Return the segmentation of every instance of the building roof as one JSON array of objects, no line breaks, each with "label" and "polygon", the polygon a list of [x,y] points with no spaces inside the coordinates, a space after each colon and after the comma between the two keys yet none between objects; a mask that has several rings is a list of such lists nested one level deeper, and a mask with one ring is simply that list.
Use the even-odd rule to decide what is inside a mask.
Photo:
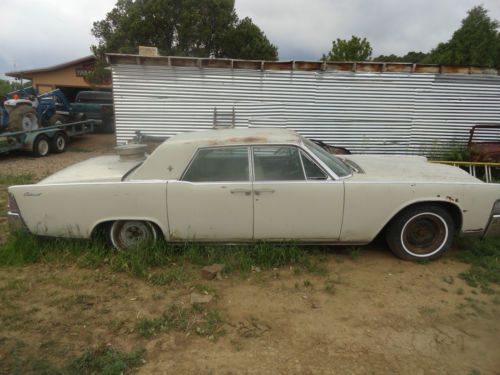
[{"label": "building roof", "polygon": [[48,67],[28,70],[23,70],[4,73],[7,76],[18,78],[30,78],[37,73],[41,73],[53,71],[63,69],[71,66],[80,64],[88,62],[92,62],[96,59],[94,55],[89,55],[81,58],[56,65]]},{"label": "building roof", "polygon": [[344,71],[381,73],[385,72],[406,73],[462,74],[477,74],[500,75],[500,70],[486,67],[476,66],[468,66],[421,64],[396,62],[348,61],[275,61],[253,60],[230,59],[218,58],[203,58],[172,56],[148,56],[138,55],[110,53],[106,55],[108,62],[112,65],[144,65],[178,67],[216,68],[239,69],[266,70],[301,71]]}]

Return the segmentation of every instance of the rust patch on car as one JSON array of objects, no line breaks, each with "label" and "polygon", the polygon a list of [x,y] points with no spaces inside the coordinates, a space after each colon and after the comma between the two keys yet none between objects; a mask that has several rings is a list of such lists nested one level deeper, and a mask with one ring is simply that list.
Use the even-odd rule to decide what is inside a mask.
[{"label": "rust patch on car", "polygon": [[268,139],[265,137],[259,137],[249,136],[247,137],[236,137],[223,140],[212,140],[208,141],[209,146],[210,145],[218,145],[231,144],[235,144],[242,143],[240,144],[255,143],[268,143]]},{"label": "rust patch on car", "polygon": [[446,196],[446,199],[451,202],[459,202],[459,199],[458,198],[454,198],[450,196]]}]

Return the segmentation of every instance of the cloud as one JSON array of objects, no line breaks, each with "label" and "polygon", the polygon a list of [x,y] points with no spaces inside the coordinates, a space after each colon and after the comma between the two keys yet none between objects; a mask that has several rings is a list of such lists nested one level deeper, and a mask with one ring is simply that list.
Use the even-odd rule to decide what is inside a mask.
[{"label": "cloud", "polygon": [[[457,28],[469,9],[478,4],[476,0],[406,0],[236,0],[236,9],[240,19],[249,15],[273,43],[278,46],[280,58],[284,60],[315,60],[330,49],[332,40],[339,38],[348,38],[352,35],[366,37],[373,47],[374,55],[385,54],[403,54],[409,51],[428,51],[439,43],[448,40]],[[90,32],[93,22],[104,18],[115,5],[115,0],[22,0],[2,3],[0,30],[0,73],[15,70],[39,68],[54,65],[91,54],[89,48],[95,41]],[[493,18],[500,20],[500,0],[480,0]]]},{"label": "cloud", "polygon": [[[280,1],[258,0],[236,0],[237,13],[241,18],[249,15],[266,34],[271,41],[279,47],[280,59],[317,59],[331,48],[331,42],[338,38],[349,38],[353,35],[365,37],[370,41],[375,56],[381,54],[403,54],[410,51],[420,51],[427,52],[441,42],[447,41],[458,27],[469,9],[478,4],[477,0],[427,0],[413,1],[391,0],[314,0],[307,1],[299,0]],[[482,4],[490,11],[490,16],[500,21],[500,0],[482,0]]]}]

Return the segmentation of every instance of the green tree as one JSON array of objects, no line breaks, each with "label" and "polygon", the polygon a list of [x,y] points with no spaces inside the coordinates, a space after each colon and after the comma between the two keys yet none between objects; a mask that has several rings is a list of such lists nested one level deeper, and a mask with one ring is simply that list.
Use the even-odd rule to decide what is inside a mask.
[{"label": "green tree", "polygon": [[0,97],[4,97],[7,93],[18,90],[24,87],[28,87],[31,86],[31,81],[23,81],[23,82],[22,86],[21,83],[17,81],[10,81],[2,79],[0,79]]},{"label": "green tree", "polygon": [[429,56],[423,61],[427,63],[448,64],[485,66],[500,68],[500,33],[498,32],[499,22],[489,17],[486,9],[481,6],[477,6],[469,10],[466,18],[462,20],[461,27],[453,33],[452,37],[447,43],[441,43],[429,53]]},{"label": "green tree", "polygon": [[261,31],[259,27],[254,24],[251,19],[247,17],[237,23],[238,24],[226,34],[222,44],[223,46],[221,53],[224,57],[233,58],[250,59],[277,60],[278,56],[277,47],[270,43],[265,34]]},{"label": "green tree", "polygon": [[373,61],[380,62],[401,62],[416,63],[420,63],[424,61],[424,60],[427,56],[427,54],[423,52],[418,52],[412,51],[405,54],[407,55],[402,56],[398,56],[393,54],[389,55],[381,55],[374,58],[373,57]]},{"label": "green tree", "polygon": [[322,56],[322,61],[365,61],[370,60],[372,53],[372,49],[370,44],[366,38],[361,39],[360,37],[352,36],[350,40],[337,39],[332,42],[332,47],[328,54]]},{"label": "green tree", "polygon": [[[234,0],[118,0],[113,10],[107,14],[105,19],[93,23],[92,34],[98,39],[98,45],[91,46],[95,56],[102,57],[105,52],[136,53],[138,45],[157,46],[161,54],[168,55],[179,55],[201,57],[228,57],[239,58],[250,56],[256,59],[277,58],[276,47],[272,45],[261,30],[247,18],[239,21],[234,8]],[[243,45],[238,46],[228,35],[238,39]]]}]

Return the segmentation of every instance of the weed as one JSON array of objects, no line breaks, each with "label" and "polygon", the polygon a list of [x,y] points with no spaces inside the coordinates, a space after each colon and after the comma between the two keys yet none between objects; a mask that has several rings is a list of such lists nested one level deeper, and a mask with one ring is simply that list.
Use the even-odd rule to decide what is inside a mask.
[{"label": "weed", "polygon": [[331,280],[326,280],[325,283],[324,291],[327,293],[332,295],[335,294],[335,283]]},{"label": "weed", "polygon": [[96,349],[87,351],[81,356],[71,361],[67,367],[68,373],[87,374],[96,374],[117,375],[122,374],[126,371],[136,368],[144,364],[143,358],[145,351],[142,349],[138,349],[128,353],[123,352],[106,345],[102,345]]},{"label": "weed", "polygon": [[496,238],[477,239],[469,238],[460,238],[457,242],[461,251],[456,255],[460,260],[472,265],[468,271],[460,273],[459,277],[466,281],[469,286],[476,287],[480,286],[487,287],[489,283],[493,283],[500,284],[500,239]]},{"label": "weed", "polygon": [[295,269],[294,273],[296,274],[300,274],[303,272],[302,271],[318,275],[319,276],[327,276],[329,272],[327,268],[323,265],[313,259],[311,259],[308,257],[304,257],[301,261],[299,267]]},{"label": "weed", "polygon": [[[75,260],[80,264],[87,267],[96,268],[106,264],[110,266],[114,271],[126,272],[145,279],[151,276],[152,282],[160,284],[181,281],[188,277],[183,266],[173,266],[173,264],[183,265],[187,263],[203,266],[215,263],[225,263],[225,272],[250,272],[252,266],[257,266],[263,269],[270,269],[289,264],[299,264],[305,257],[305,251],[293,245],[280,245],[261,243],[251,246],[235,246],[188,244],[181,245],[171,244],[160,241],[156,244],[147,248],[138,248],[123,252],[112,251],[99,241],[73,240],[58,238],[47,238],[21,233],[16,233],[11,235],[6,243],[0,246],[0,266],[16,266],[34,263],[55,261],[60,262]],[[162,274],[153,274],[149,271],[154,267],[166,267]],[[309,268],[320,273],[325,271],[320,267],[313,266]]]},{"label": "weed", "polygon": [[33,174],[29,173],[24,173],[15,175],[5,174],[0,174],[0,186],[3,186],[2,185],[6,187],[14,185],[19,185],[30,184],[34,182],[35,181],[35,177]]},{"label": "weed", "polygon": [[350,249],[350,256],[351,260],[356,261],[361,255],[361,248],[359,247],[354,247]]},{"label": "weed", "polygon": [[161,332],[168,332],[172,330],[195,333],[201,336],[205,336],[212,340],[216,340],[225,333],[222,328],[223,320],[221,314],[218,309],[214,308],[207,309],[203,306],[195,305],[191,309],[172,304],[160,317],[152,319],[141,319],[136,325],[136,331],[140,337],[149,338]]},{"label": "weed", "polygon": [[173,283],[180,283],[189,280],[192,276],[188,270],[183,266],[179,266],[174,264],[169,268],[165,271],[149,275],[148,279],[152,284],[159,285],[169,285]]},{"label": "weed", "polygon": [[303,286],[307,288],[312,288],[313,286],[313,284],[308,280],[304,280],[303,282]]},{"label": "weed", "polygon": [[209,294],[215,297],[219,296],[218,295],[217,289],[214,288],[210,286],[203,284],[196,284],[192,286],[192,289],[197,292],[205,294]]},{"label": "weed", "polygon": [[419,259],[415,261],[417,264],[422,265],[428,265],[430,264],[430,260],[426,259]]},{"label": "weed", "polygon": [[462,288],[458,288],[456,292],[458,295],[463,295],[464,293],[464,289]]}]

